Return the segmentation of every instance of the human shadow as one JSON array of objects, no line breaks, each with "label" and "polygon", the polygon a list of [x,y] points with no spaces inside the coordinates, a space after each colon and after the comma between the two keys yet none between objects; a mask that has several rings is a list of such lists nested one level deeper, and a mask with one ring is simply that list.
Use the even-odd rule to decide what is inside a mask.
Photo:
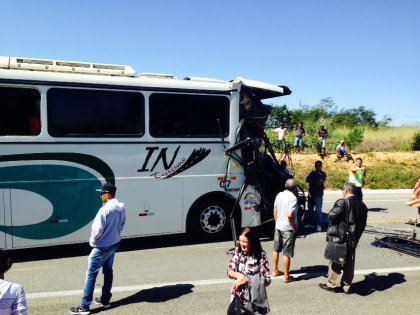
[{"label": "human shadow", "polygon": [[156,303],[165,302],[169,300],[176,299],[184,295],[192,293],[192,288],[195,286],[191,284],[177,284],[173,285],[168,285],[160,287],[155,287],[147,289],[142,290],[132,295],[116,301],[111,304],[112,308],[114,308],[125,305],[138,303],[145,302],[152,303]]},{"label": "human shadow", "polygon": [[[34,248],[16,249],[11,254],[14,262],[21,262],[65,258],[73,257],[88,256],[92,249],[89,245],[89,243],[84,242],[84,243],[60,245]],[[180,246],[185,245],[199,244],[202,243],[192,238],[187,234],[177,234],[175,235],[169,235],[133,238],[127,239],[122,239],[118,251],[121,252],[134,251],[138,250]]]},{"label": "human shadow", "polygon": [[309,280],[315,278],[321,277],[326,275],[328,271],[328,266],[326,265],[315,265],[311,266],[306,266],[302,267],[298,270],[295,270],[290,273],[302,273],[302,275],[298,278],[301,280]]},{"label": "human shadow", "polygon": [[368,211],[371,212],[383,212],[388,210],[388,208],[369,208]]},{"label": "human shadow", "polygon": [[375,272],[366,275],[364,280],[359,282],[353,283],[351,287],[351,292],[363,296],[367,296],[374,293],[378,291],[384,291],[391,288],[395,285],[400,284],[406,282],[404,275],[400,273],[390,273],[387,275],[377,275]]}]

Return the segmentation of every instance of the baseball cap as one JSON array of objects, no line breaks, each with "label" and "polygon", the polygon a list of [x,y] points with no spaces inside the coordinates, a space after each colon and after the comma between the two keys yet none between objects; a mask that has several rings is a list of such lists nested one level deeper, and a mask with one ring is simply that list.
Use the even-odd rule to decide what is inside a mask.
[{"label": "baseball cap", "polygon": [[101,189],[96,189],[96,191],[98,191],[102,193],[108,193],[115,194],[116,190],[116,188],[113,184],[109,183],[106,183],[102,185]]}]

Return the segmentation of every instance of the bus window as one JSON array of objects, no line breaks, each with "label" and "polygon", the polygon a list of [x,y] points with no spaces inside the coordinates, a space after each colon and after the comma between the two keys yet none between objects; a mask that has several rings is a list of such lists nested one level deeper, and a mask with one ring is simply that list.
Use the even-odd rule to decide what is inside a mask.
[{"label": "bus window", "polygon": [[48,130],[51,135],[57,137],[66,137],[73,136],[89,137],[135,136],[140,136],[144,134],[144,98],[142,94],[135,92],[72,89],[52,88],[47,92],[48,110]]},{"label": "bus window", "polygon": [[25,88],[18,88],[0,87],[0,108],[1,112],[0,117],[0,136],[12,135],[20,136],[39,135],[41,130],[40,111],[40,95],[37,90]]},{"label": "bus window", "polygon": [[150,96],[150,132],[153,137],[220,137],[217,120],[220,121],[223,136],[227,135],[229,131],[229,99],[225,96],[203,95],[173,94],[155,93]]}]

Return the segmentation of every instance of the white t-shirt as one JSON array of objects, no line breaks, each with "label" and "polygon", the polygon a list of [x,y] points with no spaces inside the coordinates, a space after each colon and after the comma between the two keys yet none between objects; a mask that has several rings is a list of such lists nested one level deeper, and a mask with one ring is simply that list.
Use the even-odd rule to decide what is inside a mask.
[{"label": "white t-shirt", "polygon": [[287,133],[287,128],[282,128],[280,127],[273,130],[278,134],[278,139],[280,140],[284,140],[285,137]]},{"label": "white t-shirt", "polygon": [[275,228],[281,231],[289,231],[294,230],[290,224],[288,217],[289,212],[294,214],[295,223],[297,226],[297,212],[298,208],[296,196],[291,192],[286,190],[281,192],[277,195],[275,200],[274,207],[277,208],[277,219]]},{"label": "white t-shirt", "polygon": [[27,315],[27,306],[25,293],[23,288],[21,285],[5,280],[0,279],[0,315]]}]

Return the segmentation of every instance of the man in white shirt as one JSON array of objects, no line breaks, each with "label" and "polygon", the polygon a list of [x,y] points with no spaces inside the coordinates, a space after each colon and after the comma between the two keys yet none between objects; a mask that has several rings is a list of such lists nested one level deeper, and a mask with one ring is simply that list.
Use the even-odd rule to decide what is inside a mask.
[{"label": "man in white shirt", "polygon": [[286,138],[285,138],[287,134],[287,128],[286,128],[284,123],[280,123],[280,125],[279,127],[274,129],[273,131],[277,134],[278,138],[278,141],[282,143],[283,147],[283,148],[286,152],[287,149],[286,144]]},{"label": "man in white shirt", "polygon": [[285,137],[287,133],[287,128],[286,128],[284,123],[280,123],[280,125],[279,127],[274,129],[273,131],[276,132],[279,141],[285,141]]},{"label": "man in white shirt", "polygon": [[284,282],[287,283],[296,279],[289,275],[290,269],[291,259],[294,255],[294,247],[298,229],[297,216],[298,206],[295,194],[298,185],[294,179],[288,179],[285,184],[285,190],[277,195],[275,200],[273,213],[275,222],[274,248],[273,253],[273,277],[279,276],[283,273],[278,270],[279,257],[279,253],[282,252],[283,256]]}]

